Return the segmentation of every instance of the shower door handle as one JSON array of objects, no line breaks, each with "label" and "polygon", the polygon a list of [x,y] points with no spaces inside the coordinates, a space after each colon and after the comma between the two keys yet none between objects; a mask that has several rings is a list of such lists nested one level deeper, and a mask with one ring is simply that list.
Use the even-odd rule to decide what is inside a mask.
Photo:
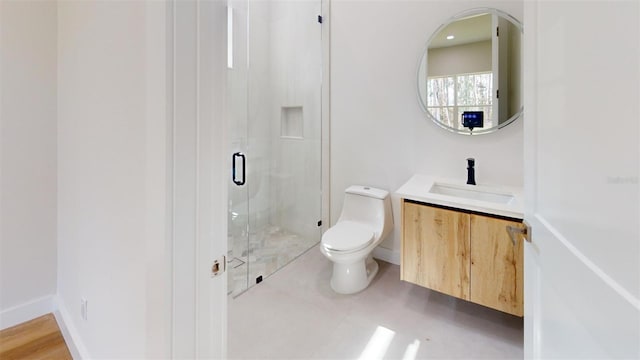
[{"label": "shower door handle", "polygon": [[[233,154],[232,159],[232,180],[236,185],[241,186],[245,184],[246,176],[246,158],[244,154],[240,152],[237,152]],[[241,157],[242,161],[242,175],[241,180],[237,180],[237,168],[236,159]]]}]

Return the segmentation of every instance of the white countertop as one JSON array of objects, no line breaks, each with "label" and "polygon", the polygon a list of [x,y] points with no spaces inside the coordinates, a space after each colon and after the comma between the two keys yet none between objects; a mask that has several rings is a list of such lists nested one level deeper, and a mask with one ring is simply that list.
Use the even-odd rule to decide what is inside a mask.
[{"label": "white countertop", "polygon": [[[491,185],[479,183],[478,185],[466,185],[466,179],[450,179],[426,175],[414,175],[403,185],[395,193],[402,198],[437,205],[502,216],[519,219],[523,219],[524,215],[523,188],[514,187]],[[469,198],[434,193],[430,191],[434,184],[445,185],[449,185],[459,189],[465,190],[467,189],[476,192],[488,192],[492,193],[513,195],[513,199],[507,203],[500,203]]]}]

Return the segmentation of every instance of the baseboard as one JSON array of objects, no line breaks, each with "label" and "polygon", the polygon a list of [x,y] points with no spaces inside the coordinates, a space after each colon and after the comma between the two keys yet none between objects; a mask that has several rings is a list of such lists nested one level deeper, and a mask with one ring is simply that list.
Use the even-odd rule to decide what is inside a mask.
[{"label": "baseboard", "polygon": [[0,312],[0,330],[2,330],[36,318],[55,311],[56,307],[53,295],[48,295],[28,302],[26,303],[9,308]]},{"label": "baseboard", "polygon": [[55,296],[55,302],[57,305],[57,310],[53,313],[59,326],[68,348],[74,360],[90,359],[90,357],[84,345],[78,332],[73,323],[72,319],[63,303],[61,301],[59,296]]},{"label": "baseboard", "polygon": [[65,307],[60,301],[58,296],[52,295],[48,295],[14,307],[4,310],[0,312],[0,330],[2,330],[36,318],[51,313],[53,313],[73,359],[78,360],[85,359],[89,359],[88,353],[81,340]]},{"label": "baseboard", "polygon": [[380,246],[377,246],[373,251],[373,257],[396,265],[400,265],[400,253]]}]

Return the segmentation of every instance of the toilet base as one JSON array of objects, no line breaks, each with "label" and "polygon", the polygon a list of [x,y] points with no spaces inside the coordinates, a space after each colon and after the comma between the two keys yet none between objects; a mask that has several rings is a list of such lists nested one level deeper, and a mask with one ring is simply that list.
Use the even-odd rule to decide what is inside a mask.
[{"label": "toilet base", "polygon": [[347,264],[334,262],[333,267],[333,273],[330,283],[333,290],[338,293],[343,294],[353,294],[361,291],[367,288],[377,273],[379,269],[378,265],[371,255],[354,263]]}]

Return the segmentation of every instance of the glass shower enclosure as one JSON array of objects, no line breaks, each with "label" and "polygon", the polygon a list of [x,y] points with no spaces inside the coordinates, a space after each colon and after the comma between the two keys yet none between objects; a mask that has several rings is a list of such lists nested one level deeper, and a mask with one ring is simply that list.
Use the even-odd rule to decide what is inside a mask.
[{"label": "glass shower enclosure", "polygon": [[271,0],[228,0],[228,7],[228,130],[230,137],[229,161],[228,248],[229,294],[236,296],[267,277],[318,243],[321,236],[322,195],[321,170],[321,96],[322,62],[321,26],[318,17],[321,13],[321,0],[302,1],[296,0],[275,1]]}]

